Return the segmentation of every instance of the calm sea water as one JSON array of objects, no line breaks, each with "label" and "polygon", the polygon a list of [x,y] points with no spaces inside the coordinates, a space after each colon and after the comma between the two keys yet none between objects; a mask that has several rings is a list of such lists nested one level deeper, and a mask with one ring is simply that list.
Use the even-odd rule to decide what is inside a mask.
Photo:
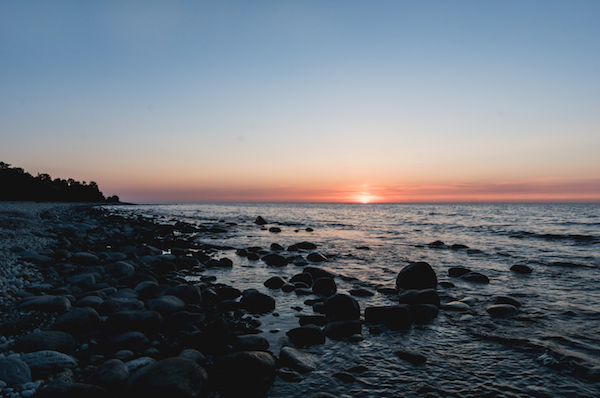
[{"label": "calm sea water", "polygon": [[[363,342],[332,341],[307,349],[318,360],[318,368],[298,383],[275,382],[269,397],[305,397],[321,389],[343,397],[423,397],[430,392],[442,397],[600,397],[600,384],[590,374],[600,374],[600,334],[600,205],[596,204],[285,204],[179,204],[112,207],[114,211],[135,215],[142,214],[166,223],[181,221],[202,225],[227,226],[227,234],[196,234],[199,242],[232,247],[215,253],[215,257],[228,257],[234,261],[233,269],[209,269],[203,275],[216,275],[219,282],[230,284],[240,289],[256,288],[273,296],[277,302],[277,314],[259,317],[274,354],[278,354],[277,339],[298,324],[297,315],[312,314],[312,308],[303,304],[308,297],[266,289],[262,283],[272,275],[292,276],[303,269],[291,264],[281,269],[235,255],[235,249],[259,246],[268,249],[273,242],[286,247],[296,242],[309,241],[318,245],[317,251],[327,256],[329,261],[318,265],[337,273],[338,291],[344,292],[355,287],[364,287],[375,292],[378,287],[394,287],[397,273],[411,261],[425,261],[431,264],[439,279],[455,283],[453,288],[437,287],[443,303],[464,298],[472,306],[468,312],[440,311],[438,318],[429,325],[414,327],[408,331],[373,335],[363,326]],[[491,318],[485,310],[495,295],[510,295],[523,303],[518,315],[510,318]],[[461,265],[490,277],[490,284],[479,284],[448,277],[448,268]],[[348,384],[331,377],[333,373],[346,370],[357,364],[366,365],[367,371],[356,375],[357,381]],[[393,353],[398,350],[416,351],[428,357],[426,365],[416,366],[401,360]],[[394,298],[377,292],[372,298],[357,298],[361,307],[395,304]],[[273,233],[253,223],[258,215],[283,231]],[[530,275],[517,274],[509,270],[513,264],[525,264],[534,270]],[[431,249],[427,244],[440,240],[449,247]],[[465,244],[469,249],[451,250],[451,244]]]}]

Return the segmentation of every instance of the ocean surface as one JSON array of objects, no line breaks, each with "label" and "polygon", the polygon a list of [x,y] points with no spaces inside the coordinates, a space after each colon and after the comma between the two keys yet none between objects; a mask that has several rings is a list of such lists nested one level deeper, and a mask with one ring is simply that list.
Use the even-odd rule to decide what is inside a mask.
[{"label": "ocean surface", "polygon": [[[326,344],[305,349],[317,360],[317,370],[307,374],[301,383],[289,383],[277,378],[269,397],[306,397],[317,391],[326,391],[342,397],[425,397],[428,393],[443,397],[600,397],[600,204],[175,204],[165,205],[109,206],[109,210],[132,216],[143,215],[164,223],[184,222],[226,229],[224,233],[195,233],[197,242],[232,248],[216,251],[213,256],[230,258],[235,265],[230,269],[208,269],[202,275],[215,275],[218,282],[230,284],[240,289],[255,288],[274,297],[277,303],[276,313],[258,317],[273,352],[278,355],[277,341],[288,330],[298,326],[298,315],[313,315],[311,307],[304,304],[309,297],[265,288],[262,283],[273,275],[293,276],[303,269],[293,263],[281,268],[235,255],[237,249],[259,246],[267,250],[273,242],[286,248],[291,244],[307,241],[317,244],[317,251],[327,257],[327,262],[316,264],[335,273],[339,293],[361,286],[374,292],[375,296],[357,299],[362,310],[368,306],[397,304],[395,296],[377,292],[381,287],[394,287],[398,272],[412,261],[427,261],[435,271],[439,281],[451,282],[455,287],[437,287],[443,303],[461,299],[471,306],[467,312],[440,310],[439,316],[429,324],[401,331],[370,334],[368,325],[363,326],[363,341],[357,342],[327,340]],[[522,302],[518,314],[505,318],[492,318],[485,310],[496,295],[510,296]],[[448,268],[462,266],[489,276],[490,284],[473,283],[448,276]],[[399,350],[415,351],[427,357],[426,365],[412,365],[393,354]],[[355,375],[356,381],[346,384],[331,375],[362,364],[368,370]],[[526,265],[534,271],[530,274],[517,274],[509,269],[516,264]],[[253,222],[260,215],[270,224],[262,227]],[[273,225],[282,229],[278,234],[267,230]],[[441,241],[445,245],[430,247],[434,241]],[[466,245],[461,249],[452,249],[451,245]]]}]

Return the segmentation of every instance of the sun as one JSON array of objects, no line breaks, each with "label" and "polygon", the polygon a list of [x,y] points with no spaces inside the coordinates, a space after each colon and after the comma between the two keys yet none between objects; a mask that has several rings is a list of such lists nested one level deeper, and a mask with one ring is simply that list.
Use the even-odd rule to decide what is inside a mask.
[{"label": "sun", "polygon": [[361,192],[361,193],[354,195],[354,200],[357,202],[365,204],[373,202],[375,200],[380,199],[380,198],[369,193],[365,192]]}]

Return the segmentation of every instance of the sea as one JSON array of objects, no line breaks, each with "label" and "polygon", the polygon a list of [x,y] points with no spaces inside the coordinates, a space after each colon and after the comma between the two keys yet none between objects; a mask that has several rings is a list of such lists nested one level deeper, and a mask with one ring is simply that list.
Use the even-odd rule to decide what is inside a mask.
[{"label": "sea", "polygon": [[[303,349],[315,359],[316,370],[306,374],[301,382],[286,382],[277,377],[268,397],[307,397],[320,390],[341,397],[600,397],[600,204],[378,204],[204,203],[124,206],[106,206],[107,210],[133,217],[144,216],[162,223],[184,222],[227,231],[218,233],[194,233],[192,237],[199,243],[215,245],[214,258],[227,257],[233,261],[233,268],[208,268],[202,275],[216,277],[218,283],[229,284],[241,290],[255,288],[276,298],[275,312],[257,317],[275,355],[279,353],[278,341],[288,330],[298,326],[298,316],[314,314],[311,306],[303,303],[312,297],[268,289],[262,284],[273,275],[289,277],[302,272],[302,267],[294,264],[276,268],[235,254],[238,249],[258,246],[268,250],[274,242],[286,248],[298,242],[313,242],[328,261],[312,264],[334,272],[339,293],[362,287],[374,293],[372,297],[356,297],[362,311],[365,307],[397,304],[397,296],[386,293],[384,288],[393,288],[399,271],[412,262],[424,261],[431,265],[442,285],[437,288],[443,305],[454,300],[469,304],[465,311],[440,310],[438,317],[428,324],[401,331],[375,330],[364,323],[361,341],[329,340],[324,344]],[[486,310],[498,296],[510,296],[522,303],[515,315],[492,318]],[[477,283],[449,276],[448,269],[459,266],[487,275],[489,283]],[[396,351],[408,351],[425,355],[426,364],[416,365],[398,358]],[[333,377],[359,366],[362,372],[352,374],[355,380]],[[527,265],[532,271],[531,275],[511,272],[512,265]],[[261,227],[254,222],[259,215],[269,223]],[[280,232],[270,232],[271,227],[279,228]]]}]

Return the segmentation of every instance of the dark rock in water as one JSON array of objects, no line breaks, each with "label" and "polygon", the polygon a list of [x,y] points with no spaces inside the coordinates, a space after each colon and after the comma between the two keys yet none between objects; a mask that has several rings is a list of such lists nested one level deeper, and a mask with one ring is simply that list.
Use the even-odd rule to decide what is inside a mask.
[{"label": "dark rock in water", "polygon": [[220,298],[224,300],[228,300],[235,299],[241,296],[242,292],[238,289],[230,286],[219,286],[216,291]]},{"label": "dark rock in water", "polygon": [[83,397],[88,398],[110,398],[111,394],[103,388],[97,385],[81,383],[74,383],[56,382],[48,385],[40,389],[35,396],[37,398],[79,398]]},{"label": "dark rock in water", "polygon": [[109,336],[102,341],[102,347],[109,352],[115,352],[126,349],[134,351],[138,351],[146,347],[149,343],[149,339],[142,332],[136,331],[130,331],[128,332],[118,333]]},{"label": "dark rock in water", "polygon": [[267,221],[266,222],[262,216],[258,216],[254,222],[255,224],[262,225],[268,224]]},{"label": "dark rock in water", "polygon": [[281,228],[277,227],[270,227],[268,232],[277,233],[281,232]]},{"label": "dark rock in water", "polygon": [[442,248],[447,246],[444,243],[444,242],[438,240],[433,242],[432,242],[428,244],[428,247],[431,248]]},{"label": "dark rock in water", "polygon": [[472,272],[469,269],[461,266],[456,266],[458,267],[453,267],[449,268],[448,273],[449,276],[452,277],[459,277],[463,275]]},{"label": "dark rock in water", "polygon": [[163,318],[158,312],[149,310],[134,310],[130,311],[121,311],[109,316],[105,322],[105,326],[107,330],[115,332],[120,331],[133,331],[137,330],[150,331],[156,331],[160,328]]},{"label": "dark rock in water", "polygon": [[308,398],[338,398],[337,396],[326,392],[318,392],[313,394]]},{"label": "dark rock in water", "polygon": [[452,250],[455,250],[468,249],[469,247],[463,244],[453,244],[451,247]]},{"label": "dark rock in water", "polygon": [[374,296],[374,293],[371,291],[367,289],[361,288],[357,288],[349,290],[350,295],[354,296],[355,297],[370,297]]},{"label": "dark rock in water", "polygon": [[448,288],[453,288],[456,286],[452,283],[447,281],[441,281],[438,283],[441,287]]},{"label": "dark rock in water", "polygon": [[437,277],[431,266],[425,262],[416,262],[408,265],[401,270],[396,280],[396,285],[398,289],[435,289],[437,285]]},{"label": "dark rock in water", "polygon": [[332,278],[322,277],[315,280],[311,291],[315,294],[326,296],[331,296],[337,292],[337,287],[334,279]]},{"label": "dark rock in water", "polygon": [[226,258],[220,258],[218,261],[218,266],[224,268],[229,268],[233,267],[233,262],[231,259],[224,257]]},{"label": "dark rock in water", "polygon": [[518,308],[522,306],[522,302],[517,299],[509,296],[495,296],[491,299],[497,304],[508,304]]},{"label": "dark rock in water", "polygon": [[323,262],[327,261],[327,258],[323,255],[319,253],[310,253],[307,257],[308,260],[312,262]]},{"label": "dark rock in water", "polygon": [[283,380],[287,382],[299,382],[305,379],[304,378],[299,372],[298,372],[294,370],[287,367],[281,367],[277,369],[277,376],[278,376]]},{"label": "dark rock in water", "polygon": [[139,370],[132,375],[127,383],[125,395],[129,397],[155,397],[160,396],[178,398],[194,398],[204,396],[207,390],[206,385],[208,378],[206,371],[194,360],[186,358],[175,357],[161,360],[144,367]]},{"label": "dark rock in water", "polygon": [[317,247],[317,245],[313,243],[309,242],[299,242],[294,245],[299,249],[306,250],[315,250]]},{"label": "dark rock in water", "polygon": [[72,335],[59,331],[41,331],[27,334],[17,339],[10,349],[16,352],[31,352],[45,350],[51,350],[66,353],[68,353],[75,348],[76,342]]},{"label": "dark rock in water", "polygon": [[269,353],[260,351],[242,351],[225,356],[221,361],[220,366],[221,385],[227,397],[246,397],[251,398],[264,396],[274,381],[276,374],[275,358]]},{"label": "dark rock in water", "polygon": [[294,291],[296,288],[294,284],[286,283],[281,287],[281,289],[282,291],[288,293]]},{"label": "dark rock in water", "polygon": [[362,323],[358,320],[347,320],[345,321],[338,321],[329,323],[324,327],[323,331],[327,337],[337,340],[349,337],[353,335],[357,335],[362,333]]},{"label": "dark rock in water", "polygon": [[412,319],[410,315],[410,306],[406,304],[399,304],[401,305],[389,306],[379,306],[367,307],[365,310],[365,321],[375,325],[382,324],[392,330],[409,329],[412,324]]},{"label": "dark rock in water", "polygon": [[53,329],[71,334],[77,336],[97,331],[101,328],[101,320],[97,311],[90,307],[81,307],[79,308],[75,308],[57,318],[52,327]]},{"label": "dark rock in water", "polygon": [[424,289],[422,290],[411,290],[400,293],[398,301],[403,304],[408,304],[412,305],[417,304],[431,304],[435,305],[439,307],[440,303],[440,298],[436,291],[432,289]]},{"label": "dark rock in water", "polygon": [[486,284],[489,283],[489,278],[486,276],[480,273],[476,272],[469,272],[469,273],[462,275],[460,278],[467,281]]},{"label": "dark rock in water", "polygon": [[420,354],[407,351],[396,351],[395,354],[396,355],[401,359],[409,362],[415,365],[421,365],[426,363],[427,359],[426,357]]},{"label": "dark rock in water", "polygon": [[279,361],[281,366],[285,366],[290,368],[302,374],[310,372],[316,369],[316,361],[312,355],[296,349],[291,347],[284,347],[280,350],[280,354]]},{"label": "dark rock in water", "polygon": [[280,289],[287,281],[281,276],[273,276],[266,281],[264,282],[264,286],[270,289]]},{"label": "dark rock in water", "polygon": [[71,308],[71,303],[69,299],[63,296],[39,296],[25,301],[19,305],[19,308],[26,310],[35,310],[44,312],[48,312],[63,313],[67,311]]},{"label": "dark rock in water", "polygon": [[247,289],[242,293],[242,297],[240,301],[241,307],[253,313],[266,313],[274,310],[276,306],[275,300],[271,297],[265,294],[261,293],[254,289]]},{"label": "dark rock in water", "polygon": [[311,274],[306,272],[302,272],[302,273],[294,275],[290,280],[290,283],[302,282],[303,283],[308,287],[312,286],[313,284],[313,278]]},{"label": "dark rock in water", "polygon": [[318,326],[323,326],[327,323],[327,319],[325,316],[321,315],[305,315],[299,317],[299,322],[300,326],[303,326],[311,324]]},{"label": "dark rock in water", "polygon": [[439,312],[438,306],[433,304],[416,304],[410,306],[410,316],[412,320],[415,324],[425,324],[436,318]]},{"label": "dark rock in water", "polygon": [[532,273],[532,269],[529,266],[517,264],[511,267],[510,270],[516,273],[525,274],[530,274]]},{"label": "dark rock in water", "polygon": [[262,261],[264,261],[267,265],[276,266],[284,266],[288,264],[289,263],[288,259],[280,255],[274,253],[270,253],[262,257]]},{"label": "dark rock in water", "polygon": [[285,250],[284,247],[279,244],[275,243],[273,243],[270,245],[270,249],[273,251],[281,251]]},{"label": "dark rock in water", "polygon": [[150,310],[155,311],[165,317],[172,314],[185,308],[185,304],[182,300],[175,296],[169,295],[165,295],[155,299],[154,299],[149,302],[149,306]]},{"label": "dark rock in water", "polygon": [[102,364],[87,380],[87,383],[99,386],[113,392],[123,387],[129,378],[130,375],[128,367],[119,359],[110,359]]},{"label": "dark rock in water", "polygon": [[325,299],[323,303],[323,307],[327,318],[330,321],[352,320],[359,319],[360,315],[360,307],[356,299],[346,294],[339,294],[339,293]]},{"label": "dark rock in water", "polygon": [[141,310],[145,308],[144,302],[140,300],[132,298],[111,298],[104,301],[100,306],[98,310],[100,315],[111,315],[118,312],[124,311],[137,310]]},{"label": "dark rock in water", "polygon": [[200,289],[197,285],[191,285],[181,284],[169,288],[163,293],[166,295],[170,295],[175,296],[182,300],[186,304],[200,304],[202,301],[202,295]]},{"label": "dark rock in water", "polygon": [[315,280],[319,278],[324,277],[334,278],[335,276],[334,274],[321,268],[316,267],[312,266],[308,266],[303,269],[303,272],[310,273],[314,281]]},{"label": "dark rock in water", "polygon": [[8,386],[12,386],[26,383],[32,381],[31,376],[31,371],[29,367],[25,362],[18,358],[10,357],[11,358],[0,357],[0,380],[5,382]]},{"label": "dark rock in water", "polygon": [[383,294],[390,295],[396,295],[399,293],[397,288],[382,287],[377,289],[378,292]]},{"label": "dark rock in water", "polygon": [[508,304],[494,304],[486,307],[486,311],[493,317],[502,317],[511,315],[515,314],[519,311],[515,306]]},{"label": "dark rock in water", "polygon": [[259,255],[256,253],[251,253],[253,252],[249,253],[248,252],[247,258],[252,261],[256,261],[260,259]]},{"label": "dark rock in water", "polygon": [[248,251],[245,249],[238,249],[236,252],[236,254],[237,256],[246,257],[248,256]]},{"label": "dark rock in water", "polygon": [[318,327],[315,325],[308,324],[310,325],[303,326],[289,330],[286,334],[291,340],[293,344],[297,347],[305,347],[307,346],[324,344],[326,339],[324,332]]}]

